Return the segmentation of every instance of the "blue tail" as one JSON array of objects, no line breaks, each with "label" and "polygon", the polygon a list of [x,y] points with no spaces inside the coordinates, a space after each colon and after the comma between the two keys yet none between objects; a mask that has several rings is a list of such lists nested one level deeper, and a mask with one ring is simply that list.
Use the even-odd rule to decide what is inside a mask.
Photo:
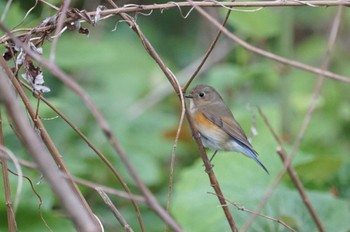
[{"label": "blue tail", "polygon": [[248,147],[244,147],[245,149],[245,151],[247,151],[246,155],[247,155],[251,158],[255,160],[267,173],[268,174],[269,174],[268,170],[266,168],[258,158],[257,155],[257,153],[253,151],[249,148]]}]

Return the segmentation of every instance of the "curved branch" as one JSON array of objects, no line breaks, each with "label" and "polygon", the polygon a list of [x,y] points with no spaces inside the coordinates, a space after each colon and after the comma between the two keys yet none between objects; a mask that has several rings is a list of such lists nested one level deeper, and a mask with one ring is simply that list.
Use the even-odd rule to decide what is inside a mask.
[{"label": "curved branch", "polygon": [[[334,80],[341,81],[345,83],[350,84],[350,78],[337,74],[333,73],[329,71],[303,64],[303,63],[280,56],[266,51],[262,49],[256,47],[246,42],[235,35],[226,28],[221,25],[218,21],[211,16],[200,7],[193,5],[195,8],[201,15],[218,28],[228,37],[235,42],[247,50],[265,57],[283,64],[289,65],[294,67],[300,69],[320,75]],[[192,2],[191,0],[187,1]]]},{"label": "curved branch", "polygon": [[67,212],[73,220],[76,226],[79,231],[100,231],[100,227],[94,223],[95,219],[92,215],[89,210],[84,204],[78,194],[70,183],[61,175],[59,170],[55,164],[47,150],[36,134],[25,116],[26,114],[20,106],[16,98],[16,94],[13,87],[9,82],[10,78],[5,71],[6,63],[4,59],[0,57],[1,64],[0,69],[0,96],[7,109],[8,114],[10,115],[17,130],[21,132],[20,138],[23,144],[26,148],[31,156],[36,162],[38,164],[41,171],[66,210]]}]

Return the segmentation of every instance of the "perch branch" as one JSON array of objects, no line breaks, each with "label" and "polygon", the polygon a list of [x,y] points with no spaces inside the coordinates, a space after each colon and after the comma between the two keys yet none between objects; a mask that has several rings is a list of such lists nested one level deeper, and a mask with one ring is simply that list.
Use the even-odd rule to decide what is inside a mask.
[{"label": "perch branch", "polygon": [[[128,24],[137,34],[146,50],[149,54],[155,61],[168,79],[175,91],[178,95],[183,94],[181,90],[177,85],[177,81],[176,81],[174,76],[169,70],[154,48],[144,35],[135,22],[131,17],[125,14],[121,14],[121,16]],[[223,195],[213,171],[212,171],[210,162],[209,161],[198,135],[198,131],[195,128],[191,118],[188,112],[187,105],[186,107],[186,115],[195,138],[199,147],[200,153],[205,165],[211,183],[215,191],[219,195]],[[220,202],[223,206],[222,207],[224,211],[225,215],[230,226],[232,231],[236,231],[237,229],[235,223],[231,214],[227,206],[224,206],[224,200],[218,198]],[[108,1],[114,8],[118,8],[116,4],[113,1],[109,0]],[[183,96],[180,97],[183,99]]]}]

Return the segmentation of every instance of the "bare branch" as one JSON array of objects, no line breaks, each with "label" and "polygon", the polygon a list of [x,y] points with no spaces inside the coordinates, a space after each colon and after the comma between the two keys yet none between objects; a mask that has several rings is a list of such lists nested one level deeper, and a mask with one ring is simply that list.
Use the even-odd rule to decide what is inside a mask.
[{"label": "bare branch", "polygon": [[[11,192],[9,179],[8,176],[7,165],[7,161],[4,159],[0,157],[0,163],[2,167],[2,176],[4,185],[4,189],[6,204],[7,218],[8,222],[8,226],[9,232],[15,232],[19,229],[17,229],[17,224],[15,218],[15,211],[12,206]],[[2,119],[2,115],[1,106],[0,109],[0,149],[4,146],[3,128]],[[0,150],[0,155],[2,153]],[[19,188],[18,186],[17,191]]]},{"label": "bare branch", "polygon": [[4,9],[1,16],[0,21],[4,21],[6,17],[11,5],[13,0],[8,0]]},{"label": "bare branch", "polygon": [[[19,40],[0,22],[0,28],[8,33],[12,40],[20,47],[29,55],[34,59],[51,71],[51,73],[57,77],[69,88],[79,96],[90,110],[92,114],[99,124],[103,132],[110,143],[119,155],[124,164],[146,198],[147,202],[156,213],[176,231],[183,231],[180,227],[168,213],[164,209],[150,191],[144,184],[141,180],[136,171],[131,164],[127,157],[127,156],[118,140],[114,135],[108,123],[103,116],[94,103],[90,99],[87,94],[76,82],[60,69],[56,64],[48,62],[41,57],[36,54],[29,49]],[[137,210],[138,217],[143,229],[142,219],[140,215],[139,210]]]},{"label": "bare branch", "polygon": [[[8,175],[7,169],[7,161],[1,157],[0,158],[0,162],[2,170],[2,176],[4,185],[4,189],[6,205],[7,218],[8,224],[8,228],[9,232],[13,232],[17,231],[17,224],[15,218],[15,214],[12,206],[11,191]],[[2,110],[0,106],[0,147],[4,146],[3,126],[2,115]],[[1,151],[0,154],[1,156]]]},{"label": "bare branch", "polygon": [[[204,64],[207,60],[209,56],[212,52],[218,41],[223,31],[219,30],[215,38],[211,44],[209,48],[203,58],[201,62],[191,77],[188,81],[183,89],[183,92],[186,92],[187,89],[191,83],[197,75],[202,68]],[[226,27],[225,26],[228,20],[231,13],[230,9],[229,9],[222,24],[222,27]],[[232,0],[231,2],[233,2]]]},{"label": "bare branch", "polygon": [[54,38],[52,42],[50,54],[50,58],[49,59],[51,63],[53,63],[55,59],[55,52],[58,41],[59,35],[61,34],[61,30],[63,29],[64,22],[66,17],[66,13],[70,4],[70,0],[64,0],[62,3],[60,11],[58,12],[59,16],[57,21],[57,25],[54,36],[53,36]]},{"label": "bare branch", "polygon": [[[37,92],[33,92],[34,95],[38,98],[38,102],[41,100],[55,112],[72,128],[83,140],[99,157],[104,163],[112,172],[121,184],[121,185],[124,189],[129,195],[128,199],[130,199],[135,209],[138,209],[137,205],[129,188],[126,183],[122,177],[113,165],[97,147],[93,145],[93,144],[81,131],[69,118],[54,106],[45,98],[41,94]],[[28,85],[23,82],[20,83],[27,88],[29,90],[31,89]]]},{"label": "bare branch", "polygon": [[33,129],[25,116],[26,114],[20,106],[16,99],[16,95],[12,85],[10,85],[9,80],[10,78],[5,71],[6,63],[2,57],[0,59],[1,63],[0,72],[0,93],[1,99],[6,108],[8,113],[12,119],[16,128],[22,135],[20,138],[24,146],[25,146],[29,153],[39,166],[40,169],[55,193],[74,222],[78,230],[90,232],[100,231],[100,228],[94,223],[94,219],[90,217],[89,211],[85,207],[68,181],[61,176],[59,170],[53,161],[51,157]]},{"label": "bare branch", "polygon": [[14,205],[13,210],[15,215],[19,204],[20,199],[20,195],[22,191],[23,181],[23,174],[22,169],[18,161],[16,156],[12,153],[12,151],[1,145],[0,146],[0,153],[3,153],[7,155],[14,164],[16,169],[17,173],[19,173],[17,185],[17,188],[14,201]]},{"label": "bare branch", "polygon": [[[226,202],[232,205],[238,209],[239,210],[250,213],[250,214],[265,218],[269,220],[273,221],[280,224],[288,229],[293,232],[297,232],[283,221],[279,219],[273,218],[269,216],[256,212],[253,211],[245,208],[245,207],[240,206],[236,203],[225,198],[224,198]],[[216,194],[209,192],[208,192],[209,194],[216,195]],[[222,197],[223,199],[223,196],[219,196]]]},{"label": "bare branch", "polygon": [[[292,60],[277,55],[256,47],[246,42],[235,35],[226,28],[221,25],[218,21],[211,16],[201,8],[194,5],[195,9],[204,17],[210,22],[218,28],[227,36],[235,42],[247,50],[265,57],[290,66],[310,72],[329,78],[349,84],[350,84],[350,78],[333,73],[329,71],[317,68]],[[192,2],[191,0],[187,1]]]},{"label": "bare branch", "polygon": [[[175,160],[176,150],[180,134],[184,119],[185,115],[185,101],[184,97],[183,92],[180,92],[181,109],[181,113],[180,120],[178,126],[177,131],[174,142],[170,160],[171,160],[170,164],[169,179],[169,189],[167,199],[167,205],[166,209],[168,213],[169,212],[170,206],[171,197],[173,188],[173,179]],[[174,74],[174,78],[179,89],[181,88],[181,86]],[[168,229],[168,226],[166,223],[165,231],[169,230]]]},{"label": "bare branch", "polygon": [[[294,181],[295,185],[298,186],[297,188],[305,204],[317,226],[320,231],[324,231],[324,228],[320,220],[313,209],[306,196],[303,192],[302,183],[298,178],[295,172],[291,169],[291,162],[294,157],[309,123],[313,112],[315,107],[316,101],[320,93],[324,78],[324,76],[320,75],[315,86],[311,102],[309,106],[302,125],[298,136],[291,153],[288,157],[280,157],[284,160],[282,170],[280,171],[269,189],[265,194],[259,205],[256,210],[259,212],[266,203],[274,190],[276,189],[282,178],[282,177],[287,170],[291,176]],[[330,55],[334,45],[339,27],[342,13],[342,8],[340,5],[334,18],[332,27],[329,35],[327,49],[326,47],[324,58],[321,66],[324,71],[327,67],[330,59]],[[255,217],[253,214],[250,219],[245,223],[243,231],[247,230],[253,221]],[[285,152],[278,152],[279,155],[284,154],[288,154]],[[283,147],[280,145],[281,149]]]},{"label": "bare branch", "polygon": [[[170,70],[165,64],[159,55],[151,44],[144,35],[134,20],[129,16],[125,14],[121,14],[121,16],[127,23],[137,34],[146,50],[149,54],[155,61],[163,72],[174,89],[175,93],[179,95],[182,90],[179,88],[173,75],[169,70]],[[189,114],[186,105],[186,115],[199,147],[199,150],[208,174],[211,183],[215,191],[219,195],[223,195],[217,180],[211,168],[211,165],[206,154],[199,137],[198,132],[194,127],[191,117]],[[236,231],[237,229],[235,223],[231,214],[228,208],[223,205],[224,202],[225,201],[219,198],[219,200],[222,204],[224,213],[232,231]],[[152,201],[148,203],[154,205],[153,201],[156,199],[149,198],[147,195],[149,196],[148,189],[141,189],[144,194],[147,200]],[[112,1],[108,0],[113,7],[118,8],[116,4]],[[181,232],[181,228],[177,227],[176,230]],[[143,186],[143,183],[138,183],[140,187]]]},{"label": "bare branch", "polygon": [[132,228],[130,226],[122,215],[112,202],[108,196],[102,189],[98,188],[96,188],[96,190],[100,195],[112,212],[119,222],[123,227],[126,232],[133,232]]},{"label": "bare branch", "polygon": [[[288,156],[288,155],[284,148],[281,140],[278,136],[277,134],[272,127],[271,124],[260,108],[259,110],[260,116],[262,117],[265,123],[269,129],[271,133],[279,145],[277,149],[277,153],[286,167],[286,169],[291,179],[298,191],[303,201],[311,216],[315,222],[320,232],[321,231],[325,231],[324,227],[314,208],[311,203],[311,202],[299,177],[297,173],[293,167],[290,163],[288,164],[286,163]],[[245,227],[243,228],[247,228],[249,227]]]},{"label": "bare branch", "polygon": [[[139,195],[132,194],[130,195],[129,193],[121,191],[93,182],[76,177],[72,176],[71,178],[63,173],[61,173],[67,180],[71,179],[72,180],[76,183],[80,185],[82,185],[95,190],[96,188],[100,188],[101,189],[105,192],[112,195],[127,199],[132,199],[139,202],[145,203],[145,198]],[[16,159],[16,160],[21,166],[26,167],[32,169],[38,169],[38,165],[32,162],[20,159]],[[5,159],[11,161],[12,161],[9,156],[5,153],[0,153],[0,159]]]}]

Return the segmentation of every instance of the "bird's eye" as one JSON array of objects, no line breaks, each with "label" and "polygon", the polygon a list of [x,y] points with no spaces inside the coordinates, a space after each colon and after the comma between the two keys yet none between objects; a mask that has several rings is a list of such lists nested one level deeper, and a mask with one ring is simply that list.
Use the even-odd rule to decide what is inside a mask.
[{"label": "bird's eye", "polygon": [[199,95],[201,98],[205,96],[205,93],[204,92],[200,92]]}]

